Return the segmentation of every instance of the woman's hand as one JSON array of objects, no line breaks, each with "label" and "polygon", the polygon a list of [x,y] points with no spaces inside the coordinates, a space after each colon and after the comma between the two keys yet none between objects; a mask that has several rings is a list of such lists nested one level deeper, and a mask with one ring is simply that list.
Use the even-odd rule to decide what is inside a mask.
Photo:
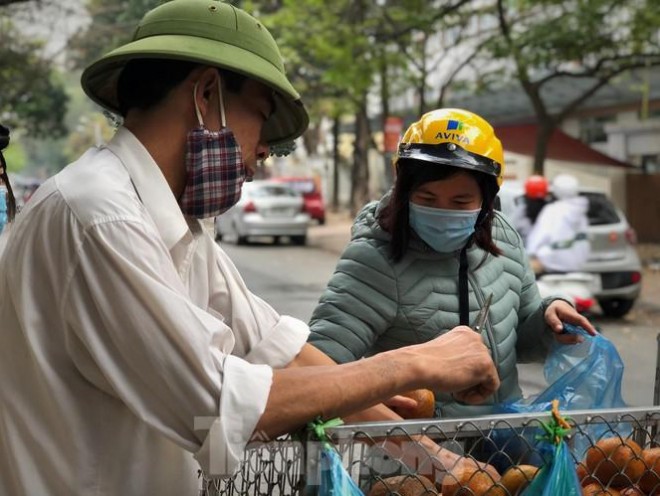
[{"label": "woman's hand", "polygon": [[562,344],[575,344],[583,341],[584,337],[573,334],[563,333],[563,321],[584,328],[590,335],[596,335],[597,331],[587,318],[580,314],[568,303],[562,300],[555,300],[547,308],[545,314],[545,319],[547,324],[555,334],[555,339]]},{"label": "woman's hand", "polygon": [[400,395],[395,395],[382,403],[394,411],[403,410],[414,410],[418,406],[418,402],[414,399],[406,396]]}]

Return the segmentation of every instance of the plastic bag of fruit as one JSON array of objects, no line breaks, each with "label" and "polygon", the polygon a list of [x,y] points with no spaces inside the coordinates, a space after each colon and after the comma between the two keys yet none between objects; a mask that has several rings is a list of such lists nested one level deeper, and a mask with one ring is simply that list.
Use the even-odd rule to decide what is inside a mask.
[{"label": "plastic bag of fruit", "polygon": [[[520,400],[499,405],[499,412],[516,413],[541,412],[549,410],[553,400],[557,399],[564,410],[583,410],[626,407],[621,391],[624,366],[619,354],[612,342],[600,334],[592,336],[580,327],[564,323],[564,332],[583,336],[583,342],[573,345],[554,343],[545,362],[544,374],[549,386],[537,395]],[[572,445],[575,457],[582,457],[587,449],[608,430],[613,429],[621,435],[626,436],[631,430],[629,425],[622,424],[617,426],[591,425],[575,433]]]},{"label": "plastic bag of fruit", "polygon": [[621,392],[624,365],[614,345],[602,335],[591,336],[583,328],[564,323],[564,332],[581,335],[585,341],[574,345],[553,344],[544,366],[544,374],[549,386],[538,395],[514,402],[501,405],[501,411],[514,413],[547,411],[554,399],[558,399],[563,410],[593,409],[625,407]]}]

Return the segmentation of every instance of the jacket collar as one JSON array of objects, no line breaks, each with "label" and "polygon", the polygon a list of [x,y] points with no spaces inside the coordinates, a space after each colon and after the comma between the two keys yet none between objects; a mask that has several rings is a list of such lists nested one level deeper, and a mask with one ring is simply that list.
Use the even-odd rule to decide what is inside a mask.
[{"label": "jacket collar", "polygon": [[190,231],[187,223],[173,194],[161,170],[143,145],[132,132],[121,126],[106,147],[117,156],[128,172],[132,182],[141,200],[147,211],[152,218],[169,251]]}]

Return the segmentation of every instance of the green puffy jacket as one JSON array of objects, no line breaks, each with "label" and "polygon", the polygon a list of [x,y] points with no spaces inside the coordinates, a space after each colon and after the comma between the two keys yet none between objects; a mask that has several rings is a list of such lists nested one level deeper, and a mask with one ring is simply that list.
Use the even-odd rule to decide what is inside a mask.
[{"label": "green puffy jacket", "polygon": [[[458,272],[459,266],[458,253],[444,254],[435,252],[419,239],[413,238],[405,255],[398,263],[392,263],[389,254],[389,234],[381,228],[376,220],[377,211],[385,204],[383,200],[369,204],[359,213],[353,226],[351,241],[345,249],[310,321],[311,333],[309,342],[339,363],[350,362],[379,352],[428,341],[459,325]],[[481,263],[486,252],[475,246],[468,250],[470,322],[472,322],[488,294],[493,294],[489,317],[483,333],[483,338],[493,357],[501,382],[499,390],[484,404],[475,406],[458,403],[448,394],[436,394],[436,414],[442,418],[491,414],[493,404],[519,398],[521,394],[516,363],[544,359],[552,335],[544,320],[544,312],[551,300],[541,300],[520,236],[504,217],[498,213],[493,223],[493,238],[503,254],[497,257],[490,255]]]}]

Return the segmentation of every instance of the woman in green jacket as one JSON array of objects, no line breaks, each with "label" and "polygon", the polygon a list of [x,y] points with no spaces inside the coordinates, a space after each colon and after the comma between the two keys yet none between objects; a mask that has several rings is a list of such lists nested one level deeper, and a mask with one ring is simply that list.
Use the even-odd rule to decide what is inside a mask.
[{"label": "woman in green jacket", "polygon": [[562,333],[562,322],[569,322],[595,333],[594,327],[567,302],[557,298],[541,299],[520,237],[508,221],[493,207],[504,173],[503,147],[488,122],[473,113],[458,109],[441,109],[426,114],[409,128],[402,139],[395,159],[396,177],[394,188],[379,201],[368,204],[358,215],[353,226],[351,241],[344,251],[333,275],[312,316],[310,342],[336,362],[343,363],[380,352],[429,340],[459,325],[470,325],[487,297],[493,295],[488,319],[481,331],[484,341],[490,350],[501,380],[500,389],[484,404],[475,406],[458,402],[450,395],[436,394],[436,417],[458,417],[491,414],[494,404],[521,398],[516,362],[543,359],[551,338],[566,343],[575,343],[580,338]]}]

